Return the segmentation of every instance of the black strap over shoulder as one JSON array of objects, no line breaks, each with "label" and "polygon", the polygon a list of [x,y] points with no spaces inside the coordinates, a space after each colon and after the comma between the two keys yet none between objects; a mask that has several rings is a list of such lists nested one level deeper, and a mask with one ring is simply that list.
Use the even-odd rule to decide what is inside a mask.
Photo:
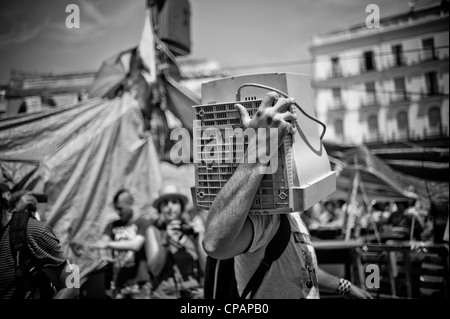
[{"label": "black strap over shoulder", "polygon": [[[205,272],[205,278],[204,291],[205,299],[239,299],[239,294],[237,288],[237,284],[234,273],[234,258],[225,259],[219,260],[209,256],[207,257]],[[227,274],[226,276],[220,275],[222,274]]]},{"label": "black strap over shoulder", "polygon": [[31,214],[28,210],[24,210],[26,211],[15,212],[12,214],[11,219],[9,225],[9,239],[11,251],[16,267],[20,266],[24,256],[20,255],[27,252],[23,252],[27,246],[27,228],[28,220]]},{"label": "black strap over shoulder", "polygon": [[277,232],[267,246],[265,251],[265,255],[262,261],[250,280],[247,284],[240,298],[241,299],[245,299],[250,293],[250,297],[252,300],[256,292],[261,284],[264,277],[266,273],[270,268],[272,263],[278,259],[282,254],[287,246],[289,242],[291,233],[290,223],[288,218],[286,214],[280,214],[280,224]]},{"label": "black strap over shoulder", "polygon": [[27,277],[32,268],[31,261],[31,254],[28,248],[27,239],[27,226],[31,213],[29,210],[18,211],[13,213],[9,224],[9,239],[11,252],[15,265],[15,284],[16,288],[13,298],[24,299],[28,289],[28,284],[25,277]]},{"label": "black strap over shoulder", "polygon": [[205,274],[206,272],[204,292],[205,299],[245,299],[251,293],[250,297],[253,298],[261,284],[265,274],[273,262],[279,258],[287,246],[291,235],[291,229],[288,217],[284,214],[280,216],[280,224],[277,232],[266,247],[265,255],[260,265],[246,286],[241,297],[238,292],[234,269],[234,258],[220,260],[207,256]]},{"label": "black strap over shoulder", "polygon": [[26,209],[13,212],[11,219],[8,224],[9,230],[9,240],[11,253],[15,266],[15,279],[13,283],[15,288],[14,292],[13,299],[26,299],[30,298],[45,299],[49,299],[53,297],[56,291],[54,287],[46,276],[42,273],[42,269],[36,259],[32,254],[28,245],[27,236],[27,227],[29,218],[34,218],[32,211]]}]

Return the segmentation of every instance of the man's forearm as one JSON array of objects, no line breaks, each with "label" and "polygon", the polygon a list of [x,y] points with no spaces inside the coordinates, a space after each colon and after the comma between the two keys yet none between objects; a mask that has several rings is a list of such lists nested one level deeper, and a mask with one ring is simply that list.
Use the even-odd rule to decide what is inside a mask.
[{"label": "man's forearm", "polygon": [[326,272],[319,267],[318,270],[317,274],[318,278],[319,288],[334,292],[338,287],[339,285],[339,278]]},{"label": "man's forearm", "polygon": [[217,249],[224,250],[235,245],[235,242],[243,227],[252,203],[263,176],[260,172],[262,164],[243,164],[239,165],[235,172],[219,193],[213,203],[208,214],[204,239],[204,246],[206,251],[214,251]]},{"label": "man's forearm", "polygon": [[202,271],[205,271],[206,263],[207,256],[202,246],[203,236],[203,234],[199,234],[198,236],[199,237],[194,239],[195,243],[195,247],[198,257],[199,265]]},{"label": "man's forearm", "polygon": [[131,250],[135,252],[139,251],[142,247],[144,243],[144,239],[143,237],[140,239],[136,238],[131,240],[113,241],[109,241],[108,244],[108,248],[116,250]]},{"label": "man's forearm", "polygon": [[340,295],[344,295],[348,294],[354,298],[367,299],[374,299],[369,292],[356,286],[346,279],[341,282],[341,278],[330,274],[326,272],[319,267],[317,272],[318,278],[319,288],[322,289],[339,294]]}]

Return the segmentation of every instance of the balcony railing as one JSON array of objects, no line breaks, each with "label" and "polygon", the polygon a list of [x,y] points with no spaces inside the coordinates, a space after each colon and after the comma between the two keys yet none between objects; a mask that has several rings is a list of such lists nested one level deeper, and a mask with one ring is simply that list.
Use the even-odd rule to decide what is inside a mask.
[{"label": "balcony railing", "polygon": [[408,129],[404,129],[402,130],[398,130],[394,132],[391,133],[391,140],[407,139],[411,139],[415,137],[415,132],[412,130]]},{"label": "balcony railing", "polygon": [[345,105],[342,99],[336,98],[332,100],[331,104],[330,104],[328,109],[331,111],[344,111],[345,109]]},{"label": "balcony railing", "polygon": [[388,98],[390,103],[403,102],[408,102],[411,100],[409,95],[407,91],[403,91],[405,92],[400,92],[392,94],[390,94]]},{"label": "balcony railing", "polygon": [[444,125],[440,124],[440,125],[433,127],[425,127],[423,130],[423,136],[424,138],[435,137],[443,137],[448,136],[448,127]]},{"label": "balcony railing", "polygon": [[359,65],[359,71],[350,73],[346,70],[344,70],[341,66],[332,68],[331,70],[329,69],[326,79],[331,79],[351,76],[355,76],[361,74],[372,72],[387,70],[394,68],[405,67],[412,66],[424,63],[429,63],[435,61],[439,61],[448,60],[449,56],[448,49],[445,49],[448,51],[440,51],[438,48],[433,51],[427,52],[422,52],[412,56],[401,55],[399,59],[394,55],[383,58],[382,64],[379,60],[373,62],[372,68],[367,68],[364,59],[360,60]]},{"label": "balcony railing", "polygon": [[432,61],[434,60],[438,60],[439,58],[438,52],[434,49],[430,49],[428,50],[424,50],[424,52],[420,53],[419,56],[419,61],[423,63],[424,62]]},{"label": "balcony railing", "polygon": [[342,77],[343,75],[343,73],[341,67],[335,67],[334,69],[333,67],[330,73],[330,78],[335,78]]},{"label": "balcony railing", "polygon": [[374,142],[378,142],[382,141],[382,135],[378,130],[376,131],[370,132],[367,134],[363,136],[363,142],[366,143]]},{"label": "balcony railing", "polygon": [[448,60],[449,56],[448,48],[436,48],[435,50],[429,53],[428,51],[418,53],[418,54],[413,57],[409,57],[408,62],[405,66],[411,66],[419,64],[432,62],[435,61],[439,61]]},{"label": "balcony railing", "polygon": [[367,133],[363,135],[363,143],[384,142],[393,142],[406,139],[412,141],[416,140],[420,140],[430,138],[444,138],[449,136],[448,126],[441,126],[436,128],[424,128],[423,131],[416,131],[412,129],[405,131],[407,130],[393,132],[389,134],[383,133],[379,131],[375,131]]},{"label": "balcony railing", "polygon": [[444,88],[443,86],[439,86],[439,87],[428,88],[425,92],[425,90],[421,90],[420,95],[420,99],[426,99],[432,97],[439,97],[444,95]]},{"label": "balcony railing", "polygon": [[375,62],[374,60],[373,63],[371,66],[366,65],[365,61],[363,59],[360,63],[360,73],[364,73],[369,72],[379,71]]},{"label": "balcony railing", "polygon": [[407,66],[408,65],[408,61],[406,57],[402,55],[398,58],[396,56],[390,57],[387,61],[384,69]]},{"label": "balcony railing", "polygon": [[360,104],[361,106],[361,108],[366,108],[370,107],[379,106],[380,105],[380,101],[378,99],[375,95],[369,95],[362,99]]}]

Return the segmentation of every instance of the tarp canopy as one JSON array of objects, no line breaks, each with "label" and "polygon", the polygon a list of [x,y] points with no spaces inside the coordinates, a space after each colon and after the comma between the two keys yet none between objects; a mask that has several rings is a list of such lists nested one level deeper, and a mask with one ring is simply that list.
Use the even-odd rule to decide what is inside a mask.
[{"label": "tarp canopy", "polygon": [[118,217],[112,206],[111,200],[115,192],[122,187],[128,188],[135,197],[135,213],[150,219],[155,212],[151,205],[161,185],[160,163],[155,151],[150,133],[144,131],[141,111],[137,102],[128,92],[112,100],[96,98],[82,103],[40,113],[11,118],[4,118],[0,123],[0,172],[9,184],[18,188],[24,188],[48,195],[48,202],[44,208],[42,216],[54,230],[60,239],[64,251],[71,261],[79,266],[83,275],[99,267],[102,263],[97,251],[86,249],[85,244],[99,239],[107,222]]},{"label": "tarp canopy", "polygon": [[[431,137],[429,138],[413,142],[405,140],[392,141],[388,143],[373,143],[364,145],[369,149],[371,154],[375,155],[395,171],[403,173],[404,175],[411,176],[428,181],[447,182],[449,177],[449,148],[448,137]],[[324,145],[327,150],[328,154],[335,158],[341,158],[346,151],[357,148],[359,145],[340,143],[328,141],[324,141]]]},{"label": "tarp canopy", "polygon": [[448,202],[448,183],[444,182],[438,182],[417,178],[403,174],[393,169],[381,160],[366,147],[362,146],[344,149],[338,158],[330,156],[330,161],[334,170],[337,172],[337,191],[328,198],[331,199],[341,199],[346,200],[351,192],[354,173],[358,169],[361,179],[361,188],[358,194],[358,200],[364,202],[364,194],[369,201],[374,199],[381,202],[390,201],[405,201],[409,199],[416,198],[420,199],[426,207],[429,207],[431,202],[439,203]]},{"label": "tarp canopy", "polygon": [[[157,81],[149,84],[141,73],[140,60],[137,54],[136,48],[119,53],[104,62],[95,77],[89,93],[89,97],[113,97],[121,94],[124,92],[134,92],[135,96],[138,96],[139,104],[144,116],[148,128],[152,130],[154,137],[158,155],[160,159],[168,162],[172,162],[169,155],[171,147],[178,141],[170,141],[170,134],[174,124],[187,130],[191,137],[193,128],[193,117],[192,106],[200,104],[200,98],[176,81],[169,73],[163,72],[157,77]],[[190,153],[192,159],[192,150]]]},{"label": "tarp canopy", "polygon": [[88,93],[90,97],[102,97],[112,90],[120,85],[130,71],[130,67],[132,60],[136,53],[136,47],[119,53],[110,58],[103,62],[100,68],[96,74],[93,82]]},{"label": "tarp canopy", "polygon": [[440,182],[448,181],[449,175],[449,149],[444,147],[423,147],[413,146],[415,147],[389,148],[382,148],[372,149],[371,152],[376,155],[392,168],[405,174],[417,177],[422,179]]}]

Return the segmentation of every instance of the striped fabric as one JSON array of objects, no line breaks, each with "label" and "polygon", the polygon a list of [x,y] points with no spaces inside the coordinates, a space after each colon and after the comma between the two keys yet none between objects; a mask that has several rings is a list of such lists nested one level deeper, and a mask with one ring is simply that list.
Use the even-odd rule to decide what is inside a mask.
[{"label": "striped fabric", "polygon": [[[31,252],[39,262],[39,266],[58,266],[65,262],[65,260],[58,240],[51,228],[44,223],[33,218],[30,218],[27,226],[27,242]],[[7,226],[0,241],[0,299],[8,299],[13,296],[15,289],[14,285],[15,267],[10,248],[9,237],[9,226]]]}]

